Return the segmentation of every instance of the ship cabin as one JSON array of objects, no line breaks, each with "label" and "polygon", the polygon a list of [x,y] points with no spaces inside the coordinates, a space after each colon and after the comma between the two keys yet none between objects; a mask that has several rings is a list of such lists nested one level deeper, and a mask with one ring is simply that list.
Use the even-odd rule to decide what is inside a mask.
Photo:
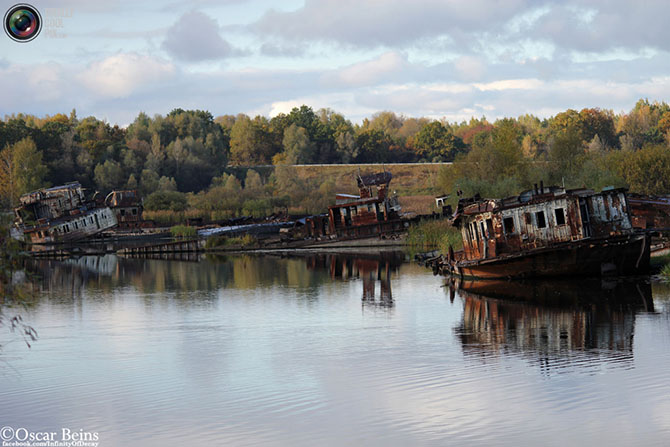
[{"label": "ship cabin", "polygon": [[141,226],[143,221],[142,217],[143,209],[142,202],[137,190],[115,190],[108,194],[105,199],[105,203],[112,211],[115,215],[119,228],[137,228]]},{"label": "ship cabin", "polygon": [[20,206],[15,209],[15,223],[17,228],[22,231],[28,241],[34,243],[49,243],[57,241],[71,241],[91,236],[116,225],[116,220],[110,209],[106,207],[98,207],[86,200],[84,189],[77,181],[60,186],[42,189],[20,196]]},{"label": "ship cabin", "polygon": [[377,174],[358,176],[357,181],[360,195],[336,194],[336,204],[329,207],[328,219],[329,223],[329,234],[339,237],[356,237],[380,235],[384,233],[402,230],[402,224],[399,213],[400,209],[397,196],[390,196],[388,187],[392,177],[391,173],[385,171]]},{"label": "ship cabin", "polygon": [[20,197],[20,206],[15,209],[15,215],[17,220],[25,224],[34,223],[43,219],[56,219],[68,215],[71,210],[77,209],[84,205],[85,199],[84,191],[82,187],[78,182],[73,182],[65,185],[42,189],[29,193],[25,194]]},{"label": "ship cabin", "polygon": [[612,236],[631,234],[633,231],[625,189],[605,188],[600,194],[588,189],[567,190],[561,187],[536,187],[519,195],[503,199],[482,199],[478,197],[460,200],[453,221],[454,226],[461,230],[463,242],[463,259],[467,261],[481,260],[521,253],[539,248],[551,247],[559,244],[591,238],[606,238]]}]

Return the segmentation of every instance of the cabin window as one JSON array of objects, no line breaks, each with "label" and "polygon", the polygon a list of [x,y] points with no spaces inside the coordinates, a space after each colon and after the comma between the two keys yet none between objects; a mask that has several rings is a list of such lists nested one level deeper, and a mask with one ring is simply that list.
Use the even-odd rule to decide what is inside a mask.
[{"label": "cabin window", "polygon": [[121,209],[120,211],[120,215],[123,216],[125,216],[125,209]]},{"label": "cabin window", "polygon": [[565,218],[564,209],[562,208],[555,209],[556,224],[559,225],[563,225],[566,223]]},{"label": "cabin window", "polygon": [[535,213],[537,226],[539,228],[545,228],[546,226],[546,221],[544,211],[540,211]]},{"label": "cabin window", "polygon": [[532,222],[531,215],[530,213],[524,213],[524,218],[526,225],[531,225]]},{"label": "cabin window", "polygon": [[510,234],[515,232],[514,220],[513,217],[507,217],[503,219],[503,222],[504,230],[506,234]]},{"label": "cabin window", "polygon": [[484,222],[480,222],[480,226],[482,238],[484,241],[488,236],[485,231]]},{"label": "cabin window", "polygon": [[493,228],[492,219],[487,219],[486,222],[487,229],[488,235],[489,238],[493,238],[493,233],[494,235]]},{"label": "cabin window", "polygon": [[75,229],[76,229],[80,228],[78,226],[78,224],[75,220],[74,225]]},{"label": "cabin window", "polygon": [[477,229],[477,223],[473,221],[472,226],[474,238],[475,240],[479,239],[479,237]]},{"label": "cabin window", "polygon": [[135,208],[132,209],[132,214],[135,215],[137,215],[137,209]]}]

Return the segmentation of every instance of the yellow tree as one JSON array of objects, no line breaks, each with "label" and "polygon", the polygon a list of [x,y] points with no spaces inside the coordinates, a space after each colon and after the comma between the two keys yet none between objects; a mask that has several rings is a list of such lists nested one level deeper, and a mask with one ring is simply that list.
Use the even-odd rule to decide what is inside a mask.
[{"label": "yellow tree", "polygon": [[42,154],[37,148],[32,138],[26,137],[13,145],[5,147],[0,153],[0,194],[5,202],[12,208],[17,203],[19,197],[23,194],[30,191],[38,189],[44,186],[45,177],[47,173],[47,169],[42,160]]},{"label": "yellow tree", "polygon": [[11,208],[14,204],[15,189],[14,170],[14,160],[12,147],[8,145],[0,152],[0,198],[3,205],[7,205]]}]

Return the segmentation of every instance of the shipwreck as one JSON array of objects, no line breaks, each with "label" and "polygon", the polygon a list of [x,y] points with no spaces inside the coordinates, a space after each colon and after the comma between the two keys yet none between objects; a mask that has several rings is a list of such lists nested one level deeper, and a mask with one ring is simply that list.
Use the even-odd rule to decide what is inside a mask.
[{"label": "shipwreck", "polygon": [[433,266],[438,272],[479,279],[575,276],[631,275],[645,273],[649,270],[650,248],[649,236],[633,228],[626,189],[607,188],[598,193],[588,189],[567,190],[561,187],[545,187],[541,185],[516,196],[503,199],[484,199],[478,196],[468,199],[460,199],[451,223],[462,232],[463,250],[455,253],[451,248],[448,255],[434,262]]},{"label": "shipwreck", "polygon": [[401,209],[397,195],[389,193],[389,185],[392,179],[392,173],[384,171],[379,173],[366,175],[357,175],[358,195],[338,193],[335,198],[335,204],[328,207],[328,214],[309,216],[300,220],[300,226],[290,231],[290,237],[294,239],[306,238],[315,241],[327,241],[331,242],[371,239],[377,240],[391,238],[405,231],[410,221],[401,215]]},{"label": "shipwreck", "polygon": [[108,206],[102,206],[92,199],[87,199],[84,188],[77,182],[64,185],[42,189],[20,196],[20,206],[15,209],[15,227],[27,243],[40,243],[71,242],[95,235],[116,226],[117,222],[115,215]]}]

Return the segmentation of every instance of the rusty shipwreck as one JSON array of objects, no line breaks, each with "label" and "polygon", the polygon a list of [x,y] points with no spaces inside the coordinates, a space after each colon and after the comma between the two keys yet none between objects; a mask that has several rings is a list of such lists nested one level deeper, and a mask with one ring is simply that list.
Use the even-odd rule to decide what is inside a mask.
[{"label": "rusty shipwreck", "polygon": [[65,185],[42,189],[20,196],[20,206],[15,209],[15,227],[26,242],[37,243],[71,242],[98,234],[117,225],[117,220],[111,209],[87,198],[84,189],[77,181]]},{"label": "rusty shipwreck", "polygon": [[389,192],[389,185],[392,179],[392,173],[384,171],[374,174],[364,175],[358,174],[356,178],[359,191],[358,195],[338,193],[335,198],[335,204],[328,207],[328,213],[320,215],[306,217],[300,221],[300,226],[290,230],[290,237],[295,240],[302,239],[309,239],[311,245],[325,243],[349,243],[354,240],[362,241],[368,240],[378,246],[383,240],[394,238],[405,232],[412,220],[402,216],[398,196]]},{"label": "rusty shipwreck", "polygon": [[546,187],[542,185],[519,195],[503,199],[483,199],[479,197],[460,200],[452,222],[461,232],[464,250],[454,253],[453,249],[433,265],[438,271],[465,277],[488,279],[493,278],[525,278],[536,277],[626,275],[645,273],[649,270],[650,248],[649,236],[633,229],[626,189],[607,188],[598,193],[588,189],[567,190],[561,187]]}]

